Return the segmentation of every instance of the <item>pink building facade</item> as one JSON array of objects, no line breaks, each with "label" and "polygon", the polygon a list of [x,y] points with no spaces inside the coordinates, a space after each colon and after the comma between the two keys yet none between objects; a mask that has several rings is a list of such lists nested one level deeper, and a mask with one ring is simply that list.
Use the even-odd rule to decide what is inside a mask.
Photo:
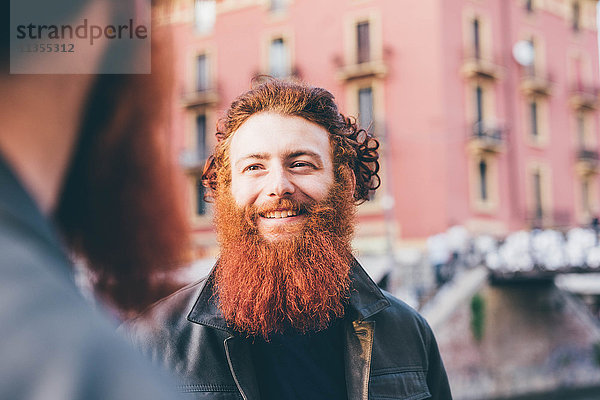
[{"label": "pink building facade", "polygon": [[331,90],[345,114],[354,115],[382,141],[382,187],[371,201],[359,207],[360,224],[355,247],[366,254],[382,254],[393,248],[424,243],[425,238],[460,223],[472,231],[498,234],[534,227],[570,227],[589,223],[600,212],[600,182],[598,164],[600,121],[597,109],[600,84],[595,0],[424,0],[401,2],[394,0],[176,0],[172,10],[159,16],[174,27],[177,83],[174,90],[171,127],[173,153],[179,159],[200,255],[214,254],[211,208],[203,203],[199,177],[204,160],[214,143],[214,125],[233,98],[250,87],[252,78],[259,74],[297,78]]}]

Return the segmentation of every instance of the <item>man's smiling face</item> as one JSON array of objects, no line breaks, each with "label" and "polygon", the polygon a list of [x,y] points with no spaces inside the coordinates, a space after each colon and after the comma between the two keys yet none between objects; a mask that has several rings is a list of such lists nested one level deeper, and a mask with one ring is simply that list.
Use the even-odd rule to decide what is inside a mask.
[{"label": "man's smiling face", "polygon": [[240,207],[254,206],[258,213],[256,224],[262,237],[269,241],[276,241],[292,237],[300,232],[307,218],[306,211],[307,207],[326,198],[334,181],[332,154],[329,134],[323,127],[299,117],[282,115],[270,112],[262,112],[252,116],[233,134],[230,145],[231,179],[231,191],[236,204]]}]

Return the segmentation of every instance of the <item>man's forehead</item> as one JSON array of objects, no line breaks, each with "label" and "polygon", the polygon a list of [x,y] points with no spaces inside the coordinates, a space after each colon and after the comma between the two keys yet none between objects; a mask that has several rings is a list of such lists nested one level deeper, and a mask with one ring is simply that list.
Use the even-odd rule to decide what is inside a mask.
[{"label": "man's forehead", "polygon": [[258,158],[267,158],[274,153],[284,157],[290,157],[302,155],[320,157],[326,157],[332,150],[329,132],[323,127],[304,118],[297,116],[291,116],[268,112],[261,112],[250,117],[235,131],[231,133],[230,156],[238,159],[251,157]]}]

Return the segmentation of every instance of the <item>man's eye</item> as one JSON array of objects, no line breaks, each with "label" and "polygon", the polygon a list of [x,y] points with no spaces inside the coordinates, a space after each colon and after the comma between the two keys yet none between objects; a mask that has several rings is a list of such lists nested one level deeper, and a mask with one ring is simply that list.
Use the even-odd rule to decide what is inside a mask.
[{"label": "man's eye", "polygon": [[292,168],[310,167],[313,168],[313,165],[310,163],[301,161],[297,161],[292,164]]},{"label": "man's eye", "polygon": [[261,166],[259,165],[251,165],[247,167],[246,167],[244,171],[256,171],[261,169]]}]

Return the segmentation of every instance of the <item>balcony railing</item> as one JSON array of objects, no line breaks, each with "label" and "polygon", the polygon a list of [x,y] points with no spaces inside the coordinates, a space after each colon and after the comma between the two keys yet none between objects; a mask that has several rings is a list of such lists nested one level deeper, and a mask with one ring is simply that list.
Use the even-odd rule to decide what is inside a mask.
[{"label": "balcony railing", "polygon": [[570,98],[570,102],[572,106],[576,109],[595,109],[597,106],[599,91],[597,87],[583,85],[581,84],[577,84],[572,88]]},{"label": "balcony railing", "polygon": [[477,151],[498,152],[502,150],[504,144],[503,131],[501,127],[495,124],[482,121],[479,121],[474,123],[469,136],[469,147],[473,150]]},{"label": "balcony railing", "polygon": [[501,67],[492,60],[475,54],[472,51],[472,54],[468,54],[464,59],[461,72],[466,78],[481,78],[494,80],[499,78]]},{"label": "balcony railing", "polygon": [[577,161],[576,168],[578,172],[582,175],[589,175],[598,173],[599,169],[599,164],[600,158],[598,150],[588,149],[578,149],[576,155]]},{"label": "balcony railing", "polygon": [[544,209],[539,210],[532,210],[528,212],[525,219],[528,226],[533,229],[552,228],[562,228],[570,226],[572,221],[572,213],[568,210],[558,210],[548,211]]},{"label": "balcony railing", "polygon": [[360,63],[341,65],[338,69],[336,75],[337,79],[343,81],[347,81],[355,79],[366,78],[370,77],[377,78],[381,78],[385,77],[388,71],[386,64],[381,60],[374,60]]},{"label": "balcony railing", "polygon": [[552,81],[551,75],[544,75],[534,70],[526,69],[521,80],[520,87],[522,91],[525,95],[532,96],[546,96],[550,95],[551,91]]},{"label": "balcony railing", "polygon": [[583,161],[596,162],[596,164],[599,160],[599,153],[597,150],[585,149],[582,149],[578,150],[577,155],[578,159]]},{"label": "balcony railing", "polygon": [[219,102],[219,96],[216,89],[212,87],[208,87],[210,88],[205,88],[186,93],[183,96],[183,102],[186,107],[191,108],[214,105]]}]

